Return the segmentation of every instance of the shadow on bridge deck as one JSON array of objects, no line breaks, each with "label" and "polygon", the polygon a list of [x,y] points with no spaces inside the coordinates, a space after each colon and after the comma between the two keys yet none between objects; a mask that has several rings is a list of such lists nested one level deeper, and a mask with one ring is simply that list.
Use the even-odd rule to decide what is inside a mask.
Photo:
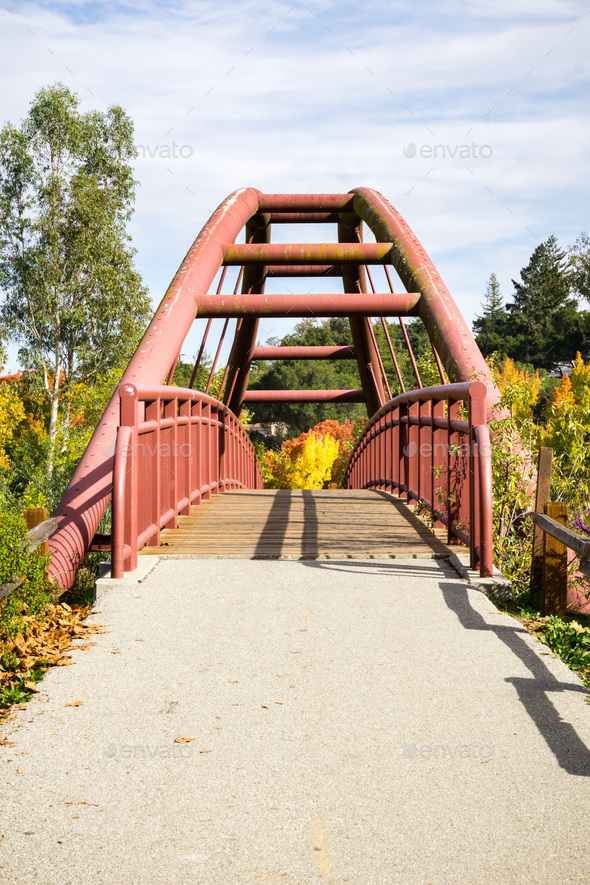
[{"label": "shadow on bridge deck", "polygon": [[[374,557],[448,557],[449,549],[442,540],[446,532],[433,533],[416,517],[405,503],[386,492],[367,490],[240,490],[219,495],[193,508],[190,516],[180,517],[178,529],[163,530],[158,556],[232,556],[307,559],[327,556]],[[154,553],[154,547],[145,547],[141,553]]]}]

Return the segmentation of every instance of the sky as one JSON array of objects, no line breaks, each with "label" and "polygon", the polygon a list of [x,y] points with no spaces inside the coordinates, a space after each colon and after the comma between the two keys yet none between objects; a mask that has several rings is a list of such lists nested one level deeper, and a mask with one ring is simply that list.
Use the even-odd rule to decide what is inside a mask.
[{"label": "sky", "polygon": [[[589,79],[590,9],[587,2],[545,0],[410,2],[278,2],[217,0],[164,2],[10,2],[0,10],[0,39],[3,63],[0,67],[1,122],[21,123],[38,88],[60,81],[78,94],[83,112],[121,104],[135,123],[137,198],[130,229],[138,267],[157,306],[188,249],[213,210],[236,188],[250,185],[264,192],[345,192],[357,186],[371,186],[385,196],[404,217],[426,249],[469,324],[480,311],[487,280],[495,271],[506,301],[511,300],[512,284],[538,244],[554,234],[563,248],[571,246],[582,231],[590,231]],[[290,321],[267,321],[261,325],[260,340],[287,333]],[[331,228],[306,230],[305,239],[337,239]],[[299,240],[303,229],[275,229],[275,238]],[[189,359],[199,342],[191,335],[182,350]]]}]

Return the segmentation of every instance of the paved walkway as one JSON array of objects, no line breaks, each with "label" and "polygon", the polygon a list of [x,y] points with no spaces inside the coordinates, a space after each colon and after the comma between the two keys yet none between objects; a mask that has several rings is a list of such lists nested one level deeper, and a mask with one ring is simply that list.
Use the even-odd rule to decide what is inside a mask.
[{"label": "paved walkway", "polygon": [[579,680],[530,635],[440,561],[274,561],[233,559],[161,561],[141,584],[111,588],[100,601],[94,620],[107,626],[91,649],[73,651],[73,665],[50,671],[38,695],[3,732],[18,745],[2,749],[0,876],[5,883],[48,885],[90,883],[190,883],[196,885],[351,883],[355,885],[525,883],[590,883],[588,824],[590,813],[590,708]]}]

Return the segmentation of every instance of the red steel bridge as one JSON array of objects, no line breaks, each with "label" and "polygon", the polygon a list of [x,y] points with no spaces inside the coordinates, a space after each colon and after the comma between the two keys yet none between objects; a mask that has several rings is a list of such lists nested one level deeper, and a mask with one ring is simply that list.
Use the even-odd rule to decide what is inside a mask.
[{"label": "red steel bridge", "polygon": [[[162,529],[177,527],[179,516],[190,514],[191,507],[223,491],[262,488],[261,474],[253,447],[239,419],[244,404],[259,402],[364,402],[370,419],[351,456],[343,488],[380,490],[429,507],[438,526],[446,526],[449,542],[468,546],[472,564],[483,576],[492,574],[492,513],[490,447],[487,418],[498,397],[486,364],[464,319],[421,244],[398,212],[376,191],[362,187],[345,194],[264,194],[250,187],[233,192],[212,215],[184,259],[94,433],[57,510],[58,529],[50,540],[52,575],[64,589],[70,586],[86,551],[92,547],[103,514],[112,498],[112,577],[136,567],[138,550],[145,545],[158,546]],[[358,390],[250,390],[248,384],[252,361],[262,359],[356,359],[361,385]],[[259,318],[311,316],[348,318],[351,332],[350,347],[257,347]],[[213,322],[220,317],[222,329],[207,391],[228,329],[234,332],[220,401],[192,389]],[[419,317],[426,326],[440,375],[440,385],[423,388],[403,318]],[[306,295],[265,292],[268,279],[341,277],[343,289],[338,295],[314,291]],[[182,346],[196,318],[208,320],[188,389],[172,385]],[[319,224],[334,230],[333,243],[272,243],[271,233],[276,225]],[[384,318],[398,317],[415,374],[416,386],[406,391]],[[374,331],[374,320],[381,321],[402,393],[393,399]]]}]

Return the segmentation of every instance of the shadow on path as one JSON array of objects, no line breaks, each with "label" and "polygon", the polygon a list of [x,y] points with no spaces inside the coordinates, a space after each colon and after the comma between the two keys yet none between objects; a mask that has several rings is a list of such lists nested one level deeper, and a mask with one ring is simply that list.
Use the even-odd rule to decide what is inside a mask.
[{"label": "shadow on path", "polygon": [[441,583],[441,588],[446,604],[455,614],[465,629],[493,632],[523,663],[530,673],[531,677],[509,677],[505,680],[516,688],[520,700],[561,767],[571,775],[590,777],[590,750],[578,735],[572,725],[562,719],[547,695],[551,692],[577,692],[588,695],[587,689],[572,682],[560,682],[540,659],[539,654],[531,648],[525,640],[529,635],[527,630],[516,622],[512,625],[490,625],[470,606],[467,589],[460,585]]},{"label": "shadow on path", "polygon": [[572,682],[560,682],[540,658],[538,653],[525,641],[530,633],[515,620],[513,624],[488,624],[480,614],[471,606],[467,587],[458,581],[449,581],[451,566],[441,563],[434,565],[413,565],[411,561],[399,562],[374,562],[342,560],[302,563],[307,567],[325,570],[345,571],[372,576],[379,574],[400,577],[438,578],[445,603],[466,630],[487,631],[495,634],[528,669],[530,677],[515,676],[506,678],[506,682],[514,686],[521,702],[562,769],[574,776],[590,777],[590,750],[569,722],[563,720],[547,695],[551,692],[572,692],[589,695],[588,689],[576,682],[577,677],[572,675]]}]

